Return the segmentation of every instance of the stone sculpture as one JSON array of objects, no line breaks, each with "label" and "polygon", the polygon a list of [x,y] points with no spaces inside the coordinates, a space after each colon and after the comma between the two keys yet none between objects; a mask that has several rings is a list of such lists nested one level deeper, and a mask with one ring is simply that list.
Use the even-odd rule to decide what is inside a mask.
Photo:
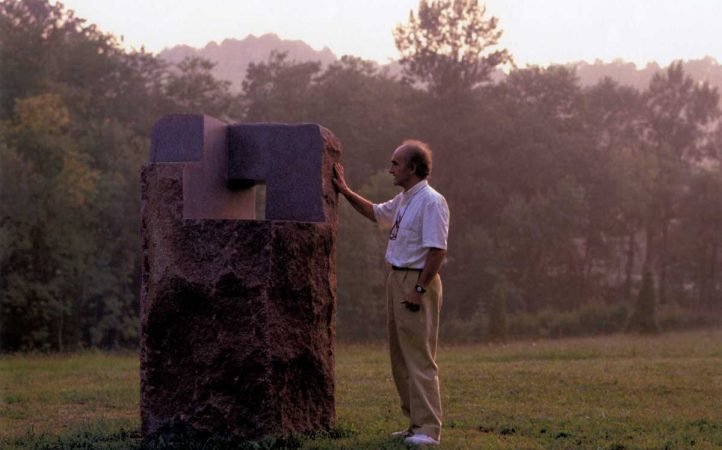
[{"label": "stone sculpture", "polygon": [[[249,124],[228,124],[204,115],[170,115],[157,122],[152,133],[151,162],[142,169],[142,231],[143,253],[141,305],[141,414],[143,437],[177,429],[249,439],[330,428],[335,424],[334,374],[335,302],[336,296],[335,249],[337,197],[331,180],[333,163],[340,158],[341,145],[330,131],[317,125]],[[255,184],[266,183],[266,220],[255,220]]]}]

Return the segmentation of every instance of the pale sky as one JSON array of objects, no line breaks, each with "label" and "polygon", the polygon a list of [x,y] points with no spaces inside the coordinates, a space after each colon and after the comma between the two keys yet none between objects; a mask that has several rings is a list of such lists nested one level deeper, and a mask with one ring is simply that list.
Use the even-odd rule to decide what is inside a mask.
[{"label": "pale sky", "polygon": [[[243,39],[249,34],[260,35],[271,32],[285,39],[303,40],[317,50],[328,47],[339,57],[348,54],[385,63],[398,57],[391,31],[397,24],[407,22],[409,10],[418,8],[417,0],[66,0],[62,4],[105,31],[123,37],[126,48],[144,48],[155,53],[179,43],[201,48],[211,41],[221,42],[225,38]],[[560,63],[584,60],[592,62],[598,58],[608,63],[617,57],[642,66],[651,60],[666,65],[677,59],[698,59],[709,55],[722,63],[722,0],[487,0],[487,15],[498,16],[504,35],[499,43],[510,51],[518,65]]]}]

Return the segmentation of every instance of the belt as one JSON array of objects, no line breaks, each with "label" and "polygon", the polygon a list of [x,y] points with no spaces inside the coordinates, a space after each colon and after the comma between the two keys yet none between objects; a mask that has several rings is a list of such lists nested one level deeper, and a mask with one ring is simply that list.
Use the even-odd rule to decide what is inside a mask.
[{"label": "belt", "polygon": [[392,270],[399,271],[416,271],[420,272],[424,270],[423,269],[415,268],[409,268],[393,266],[392,264]]}]

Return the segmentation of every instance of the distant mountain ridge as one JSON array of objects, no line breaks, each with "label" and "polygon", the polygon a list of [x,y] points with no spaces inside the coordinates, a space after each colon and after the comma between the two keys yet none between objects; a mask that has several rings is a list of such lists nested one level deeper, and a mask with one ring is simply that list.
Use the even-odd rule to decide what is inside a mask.
[{"label": "distant mountain ridge", "polygon": [[[158,56],[170,63],[177,63],[189,56],[198,56],[217,63],[212,72],[216,78],[231,81],[233,91],[239,91],[249,63],[265,62],[273,50],[288,53],[288,60],[302,62],[319,60],[324,67],[338,60],[334,53],[327,47],[319,51],[300,40],[286,40],[273,33],[268,33],[258,37],[251,34],[242,40],[234,39],[225,39],[219,44],[213,41],[208,43],[204,48],[198,49],[185,45],[180,45],[161,51]],[[635,87],[641,91],[647,87],[653,75],[664,68],[653,62],[639,69],[634,63],[618,60],[610,62],[596,61],[592,63],[581,61],[563,65],[574,68],[582,86],[594,85],[606,76],[621,84]],[[698,82],[706,82],[715,87],[722,93],[722,67],[715,58],[708,57],[701,59],[684,61],[684,71]],[[388,69],[390,75],[400,74],[400,67],[397,61],[380,67]],[[495,72],[493,79],[497,81],[505,79],[503,73]]]},{"label": "distant mountain ridge", "polygon": [[256,63],[267,61],[270,54],[273,50],[288,53],[288,60],[301,62],[310,61],[320,61],[324,67],[338,60],[335,54],[327,47],[319,51],[315,50],[303,41],[297,40],[285,40],[272,33],[268,33],[258,37],[251,34],[242,40],[234,39],[225,39],[219,44],[214,41],[210,42],[202,49],[198,49],[185,45],[180,45],[161,51],[158,56],[169,63],[177,63],[190,56],[196,56],[204,58],[216,63],[213,71],[215,78],[231,81],[233,90],[240,90],[248,66],[251,62]]},{"label": "distant mountain ridge", "polygon": [[[620,84],[634,87],[640,90],[646,89],[654,74],[665,68],[654,62],[648,63],[645,67],[638,69],[635,64],[621,60],[616,60],[609,63],[598,61],[591,64],[586,62],[577,62],[566,66],[574,67],[582,85],[586,86],[595,84],[605,77],[609,77]],[[708,82],[711,86],[716,87],[722,94],[722,67],[715,58],[707,57],[700,59],[683,61],[684,72],[693,79],[699,82]]]}]

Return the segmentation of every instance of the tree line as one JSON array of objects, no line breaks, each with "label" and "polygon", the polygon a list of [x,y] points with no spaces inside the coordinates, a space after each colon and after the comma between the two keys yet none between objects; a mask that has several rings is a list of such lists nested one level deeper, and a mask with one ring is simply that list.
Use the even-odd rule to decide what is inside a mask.
[{"label": "tree line", "polygon": [[[702,325],[722,309],[720,255],[722,240],[722,130],[719,126],[719,93],[705,83],[694,82],[677,62],[655,75],[643,91],[608,79],[583,88],[573,70],[560,66],[516,68],[509,52],[499,47],[500,25],[476,0],[421,1],[418,10],[394,30],[404,76],[395,78],[368,61],[346,55],[324,69],[320,63],[290,61],[284,53],[272,53],[267,61],[250,64],[238,95],[211,74],[212,62],[193,57],[173,66],[142,50],[125,51],[115,38],[48,0],[7,0],[0,8],[0,351],[130,347],[137,345],[140,276],[139,169],[147,159],[151,124],[170,112],[201,112],[229,121],[317,122],[332,130],[344,144],[344,163],[351,186],[376,202],[396,195],[387,171],[390,153],[403,139],[412,137],[427,141],[435,152],[431,183],[447,197],[452,214],[448,259],[443,269],[445,300],[442,329],[446,339],[502,339],[506,336],[541,336]],[[342,203],[338,247],[338,336],[343,339],[366,340],[384,337],[384,249],[386,237]],[[501,65],[511,69],[503,81],[492,82],[490,74]]]}]

